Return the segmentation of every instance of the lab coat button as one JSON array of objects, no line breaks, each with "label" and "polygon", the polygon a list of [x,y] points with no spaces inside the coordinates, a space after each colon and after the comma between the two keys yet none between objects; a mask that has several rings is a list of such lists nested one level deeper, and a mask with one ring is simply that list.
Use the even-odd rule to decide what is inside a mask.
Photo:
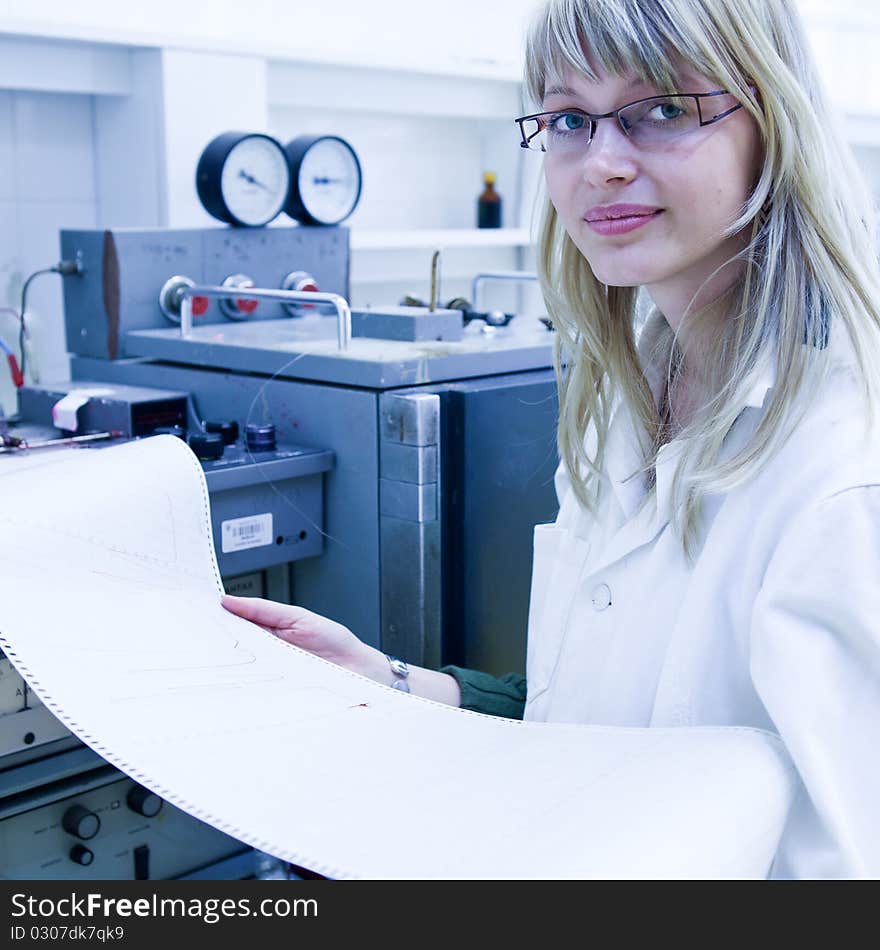
[{"label": "lab coat button", "polygon": [[603,583],[598,585],[593,589],[591,597],[592,604],[595,610],[600,611],[605,609],[611,605],[612,601],[611,590],[607,584]]}]

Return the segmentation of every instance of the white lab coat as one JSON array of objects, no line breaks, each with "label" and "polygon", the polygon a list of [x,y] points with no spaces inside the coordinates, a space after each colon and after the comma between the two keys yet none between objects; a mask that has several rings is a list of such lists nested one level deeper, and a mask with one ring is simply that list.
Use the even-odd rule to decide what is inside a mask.
[{"label": "white lab coat", "polygon": [[[645,489],[639,478],[627,480],[639,458],[628,413],[618,408],[608,437],[607,468],[611,485],[595,518],[579,506],[561,466],[556,477],[561,510],[554,524],[536,526],[528,643],[526,720],[629,726],[751,726],[779,733],[803,781],[770,871],[772,877],[880,877],[880,431],[865,435],[865,413],[855,378],[844,358],[788,442],[768,466],[749,483],[707,503],[707,530],[697,558],[688,565],[669,522],[669,487],[680,443],[664,445],[657,465],[657,502],[635,513]],[[765,397],[775,382],[769,368],[724,444],[726,456],[745,443],[759,422]],[[656,392],[657,370],[645,367]]]}]

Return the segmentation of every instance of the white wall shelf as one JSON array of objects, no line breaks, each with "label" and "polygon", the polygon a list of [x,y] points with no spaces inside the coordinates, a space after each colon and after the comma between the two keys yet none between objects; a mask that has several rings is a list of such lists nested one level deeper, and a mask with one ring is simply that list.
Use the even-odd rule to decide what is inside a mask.
[{"label": "white wall shelf", "polygon": [[182,3],[177,0],[153,0],[148,4],[114,4],[106,0],[82,0],[72,5],[66,0],[31,0],[26,4],[12,0],[0,0],[0,31],[11,34],[142,48],[174,49],[341,66],[393,69],[430,74],[517,82],[520,77],[524,26],[539,0],[508,0],[501,16],[492,3],[474,4],[472,0],[446,0],[442,10],[427,10],[406,0],[374,0],[366,7],[361,0],[336,0],[332,3],[280,3],[275,0],[251,0],[243,6],[238,0],[214,0],[210,4]]},{"label": "white wall shelf", "polygon": [[125,47],[113,47],[87,42],[70,42],[41,38],[10,37],[0,33],[0,89],[116,96],[126,96],[132,92],[131,52]]},{"label": "white wall shelf", "polygon": [[357,251],[378,251],[427,249],[519,247],[528,246],[531,242],[529,230],[516,228],[500,228],[496,229],[423,229],[401,230],[352,230],[350,237],[351,249]]},{"label": "white wall shelf", "polygon": [[341,65],[330,70],[322,63],[269,60],[267,75],[267,92],[270,108],[319,109],[331,108],[352,113],[383,115],[508,120],[513,128],[513,118],[520,110],[520,75],[512,76],[505,81],[496,81],[464,75],[439,76],[425,71],[403,71],[387,66]]}]

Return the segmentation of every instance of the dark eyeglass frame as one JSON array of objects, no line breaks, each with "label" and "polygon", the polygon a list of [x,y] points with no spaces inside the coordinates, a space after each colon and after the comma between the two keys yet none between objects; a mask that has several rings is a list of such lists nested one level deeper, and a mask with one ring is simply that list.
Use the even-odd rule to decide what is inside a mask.
[{"label": "dark eyeglass frame", "polygon": [[[695,98],[700,127],[716,123],[744,106],[741,102],[724,112],[709,119],[703,118],[700,100],[721,95],[733,95],[725,90],[716,90],[706,93],[675,93],[646,97],[627,104],[603,114],[592,114],[579,109],[561,109],[543,112],[520,117],[513,120],[519,125],[522,138],[521,148],[530,148],[529,142],[547,128],[547,123],[531,135],[527,135],[524,125],[526,121],[570,113],[581,115],[590,120],[588,146],[592,143],[598,120],[606,118],[615,118],[624,135],[629,136],[629,132],[620,118],[620,113],[633,106],[644,102],[676,98]],[[541,151],[546,152],[542,142]],[[748,87],[754,92],[756,87]]]}]

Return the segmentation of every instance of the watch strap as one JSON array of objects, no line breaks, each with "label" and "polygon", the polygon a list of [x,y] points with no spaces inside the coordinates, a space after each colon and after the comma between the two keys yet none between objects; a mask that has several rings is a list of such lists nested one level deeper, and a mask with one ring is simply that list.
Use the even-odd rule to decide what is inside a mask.
[{"label": "watch strap", "polygon": [[391,687],[400,691],[409,693],[411,691],[408,683],[409,669],[405,661],[399,658],[386,654],[394,679],[391,684]]}]

